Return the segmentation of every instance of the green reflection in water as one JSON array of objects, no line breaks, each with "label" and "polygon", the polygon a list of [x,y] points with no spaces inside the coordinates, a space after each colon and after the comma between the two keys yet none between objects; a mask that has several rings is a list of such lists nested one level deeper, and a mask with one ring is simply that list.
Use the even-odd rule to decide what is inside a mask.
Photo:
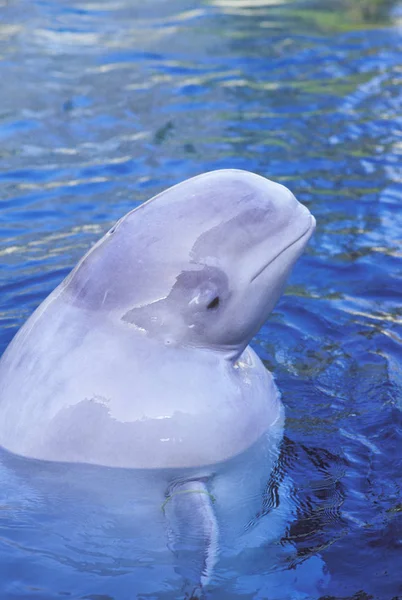
[{"label": "green reflection in water", "polygon": [[329,32],[350,31],[388,25],[392,20],[392,8],[397,4],[397,0],[342,0],[303,2],[296,0],[288,2],[280,0],[211,0],[213,4],[226,13],[249,16],[257,14],[261,17],[270,16],[275,20],[261,21],[260,27],[274,27],[276,18],[285,14],[288,19],[295,19],[301,27],[306,26],[322,32]]}]

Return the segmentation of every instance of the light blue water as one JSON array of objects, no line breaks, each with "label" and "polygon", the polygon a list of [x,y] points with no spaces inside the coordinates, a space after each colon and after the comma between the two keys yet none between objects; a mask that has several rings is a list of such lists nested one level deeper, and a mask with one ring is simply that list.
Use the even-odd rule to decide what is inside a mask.
[{"label": "light blue water", "polygon": [[[292,482],[290,496],[296,519],[287,528],[279,548],[294,548],[292,558],[280,565],[288,587],[296,571],[309,598],[306,580],[314,579],[314,560],[324,561],[332,580],[321,597],[388,600],[402,598],[401,448],[402,248],[402,106],[401,79],[402,21],[395,3],[365,0],[361,2],[276,2],[244,0],[173,1],[99,0],[0,0],[0,352],[27,317],[108,227],[131,208],[170,185],[210,168],[237,167],[255,171],[288,185],[318,218],[317,234],[292,276],[290,287],[253,346],[275,374],[287,408],[286,437],[281,454],[280,475]],[[102,514],[102,505],[85,496],[79,506],[68,501],[68,488],[58,488],[53,499],[13,478],[13,470],[4,465],[0,477],[0,599],[88,598],[102,600],[131,598],[133,572],[147,573],[130,531]],[[210,596],[214,598],[257,598],[275,570],[272,547],[263,549],[246,563],[227,564]],[[147,598],[179,598],[180,582],[157,555],[149,569]],[[153,570],[163,574],[165,567],[168,581],[162,591],[153,587]],[[281,587],[271,586],[270,600],[281,598]]]}]

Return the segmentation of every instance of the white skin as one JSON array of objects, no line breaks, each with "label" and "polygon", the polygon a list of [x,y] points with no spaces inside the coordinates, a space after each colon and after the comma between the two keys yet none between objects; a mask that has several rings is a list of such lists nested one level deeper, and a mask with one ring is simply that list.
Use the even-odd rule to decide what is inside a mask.
[{"label": "white skin", "polygon": [[287,188],[256,175],[235,169],[206,173],[167,190],[122,218],[80,262],[70,276],[44,301],[18,333],[0,361],[0,445],[18,455],[55,461],[82,462],[117,467],[146,468],[187,468],[214,464],[233,458],[257,443],[280,419],[283,410],[271,375],[248,345],[277,302],[290,271],[311,236],[316,222],[307,209],[301,205]]},{"label": "white skin", "polygon": [[[316,227],[314,219],[285,187],[245,171],[225,170],[204,174],[171,188],[125,216],[85,256],[66,280],[43,302],[17,334],[0,361],[0,446],[20,456],[64,463],[54,472],[47,463],[40,463],[41,478],[33,477],[37,485],[42,479],[50,497],[58,476],[72,488],[83,487],[93,497],[100,495],[109,509],[120,515],[128,514],[133,538],[154,550],[166,544],[166,522],[160,509],[163,505],[170,531],[170,546],[177,556],[179,572],[187,579],[189,564],[195,571],[192,585],[201,586],[209,581],[219,548],[221,558],[278,536],[286,521],[286,502],[268,518],[268,529],[244,527],[256,521],[269,474],[276,459],[283,430],[283,408],[272,376],[248,345],[278,301],[290,271]],[[82,477],[75,470],[85,466],[78,463],[131,469],[93,469]],[[30,480],[35,470],[30,461],[22,461]]]}]

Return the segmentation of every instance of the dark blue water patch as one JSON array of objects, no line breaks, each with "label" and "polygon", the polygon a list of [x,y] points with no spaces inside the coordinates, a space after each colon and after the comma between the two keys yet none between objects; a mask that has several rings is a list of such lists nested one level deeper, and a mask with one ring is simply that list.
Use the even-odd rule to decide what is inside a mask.
[{"label": "dark blue water patch", "polygon": [[10,181],[15,182],[28,180],[29,181],[33,180],[36,182],[48,182],[54,180],[56,173],[58,177],[65,177],[69,175],[69,171],[60,169],[60,167],[56,167],[58,168],[53,168],[29,170],[23,170],[7,171],[0,174],[0,180],[6,182]]},{"label": "dark blue water patch", "polygon": [[32,132],[40,126],[33,120],[21,120],[12,122],[7,125],[2,125],[0,132],[0,139],[6,139],[11,136],[15,135],[15,132]]},{"label": "dark blue water patch", "polygon": [[[177,95],[183,95],[189,97],[195,97],[203,95],[207,93],[207,89],[202,85],[188,84],[181,87],[177,89]],[[204,108],[204,105],[197,103],[195,106],[192,102],[192,110],[199,110],[200,108]]]},{"label": "dark blue water patch", "polygon": [[12,291],[17,291],[26,288],[28,288],[32,285],[36,285],[48,281],[56,280],[60,280],[68,274],[68,270],[51,270],[44,272],[39,273],[36,277],[28,278],[26,276],[22,279],[13,281],[13,282],[0,287],[0,293],[4,293]]},{"label": "dark blue water patch", "polygon": [[148,61],[163,62],[167,58],[162,55],[149,52],[139,52],[125,51],[127,52],[109,53],[106,55],[100,56],[98,60],[99,64],[109,64],[122,63],[127,62],[132,63]]}]

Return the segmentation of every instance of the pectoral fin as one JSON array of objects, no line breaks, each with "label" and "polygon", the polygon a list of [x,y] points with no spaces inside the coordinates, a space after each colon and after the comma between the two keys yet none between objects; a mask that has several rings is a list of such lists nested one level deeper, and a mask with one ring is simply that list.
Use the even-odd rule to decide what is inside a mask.
[{"label": "pectoral fin", "polygon": [[214,499],[209,491],[205,482],[201,480],[190,480],[174,484],[169,490],[162,508],[168,521],[168,531],[169,547],[175,555],[177,560],[176,570],[184,578],[187,597],[197,598],[202,593],[202,589],[210,580],[214,566],[217,560],[218,548],[218,527],[213,507]]}]

